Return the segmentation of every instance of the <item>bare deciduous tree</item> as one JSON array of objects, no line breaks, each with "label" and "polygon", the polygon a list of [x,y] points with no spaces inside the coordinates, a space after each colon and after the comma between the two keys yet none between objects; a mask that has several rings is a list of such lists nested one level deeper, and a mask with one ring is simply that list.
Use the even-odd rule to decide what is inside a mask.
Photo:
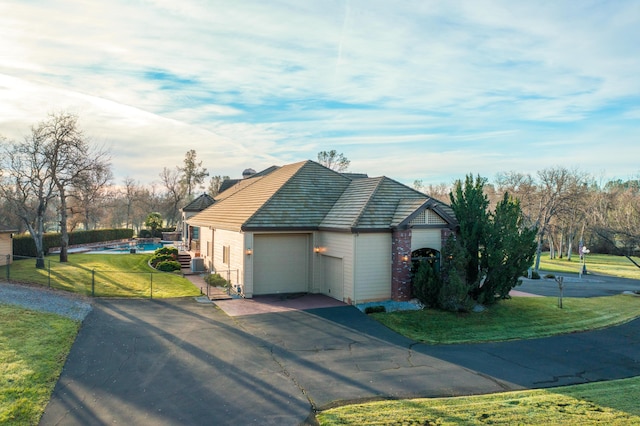
[{"label": "bare deciduous tree", "polygon": [[36,249],[36,268],[44,268],[44,252],[43,237],[45,230],[45,224],[50,202],[56,197],[56,187],[49,172],[48,160],[44,153],[43,147],[44,143],[39,133],[32,129],[32,134],[20,143],[11,143],[3,141],[4,152],[0,157],[0,192],[10,206],[11,211],[21,219],[34,241]]},{"label": "bare deciduous tree", "polygon": [[43,154],[46,160],[49,174],[56,188],[59,201],[59,219],[61,236],[60,257],[60,262],[67,262],[69,239],[67,222],[68,216],[68,196],[74,185],[79,184],[86,174],[99,169],[108,170],[110,167],[108,155],[105,151],[93,150],[89,145],[78,125],[78,116],[65,112],[50,114],[48,119],[40,123],[34,130],[35,135],[43,141]]},{"label": "bare deciduous tree", "polygon": [[344,172],[349,168],[350,162],[342,153],[338,153],[334,150],[329,151],[322,151],[317,154],[318,163],[330,169],[334,170],[338,172]]}]

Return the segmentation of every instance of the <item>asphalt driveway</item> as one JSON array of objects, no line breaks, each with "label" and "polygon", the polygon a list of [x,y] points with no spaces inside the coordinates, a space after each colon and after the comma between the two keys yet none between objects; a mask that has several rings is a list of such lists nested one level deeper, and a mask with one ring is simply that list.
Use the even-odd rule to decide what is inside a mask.
[{"label": "asphalt driveway", "polygon": [[309,420],[312,411],[338,402],[384,397],[445,396],[496,392],[504,390],[552,386],[640,375],[640,320],[604,331],[501,344],[438,346],[417,344],[386,329],[353,307],[345,306],[231,317],[212,305],[198,303],[192,299],[174,300],[98,300],[82,327],[41,421],[43,425],[92,425],[113,424],[160,425],[251,424],[296,425]]}]

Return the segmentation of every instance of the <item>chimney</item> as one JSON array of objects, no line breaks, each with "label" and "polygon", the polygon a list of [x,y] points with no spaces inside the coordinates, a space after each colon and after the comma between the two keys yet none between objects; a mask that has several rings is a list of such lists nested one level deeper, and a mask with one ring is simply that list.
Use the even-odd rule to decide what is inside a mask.
[{"label": "chimney", "polygon": [[242,175],[243,179],[247,178],[255,174],[256,174],[256,172],[255,170],[251,168],[246,168],[242,173]]}]

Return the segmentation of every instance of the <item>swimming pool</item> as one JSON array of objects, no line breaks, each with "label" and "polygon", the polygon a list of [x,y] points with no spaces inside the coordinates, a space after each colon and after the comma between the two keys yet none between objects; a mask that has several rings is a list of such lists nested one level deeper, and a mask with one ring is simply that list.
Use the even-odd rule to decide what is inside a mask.
[{"label": "swimming pool", "polygon": [[142,253],[152,253],[157,249],[166,246],[162,243],[123,243],[121,244],[113,245],[97,248],[86,253],[89,254],[110,254],[108,253],[117,254]]}]

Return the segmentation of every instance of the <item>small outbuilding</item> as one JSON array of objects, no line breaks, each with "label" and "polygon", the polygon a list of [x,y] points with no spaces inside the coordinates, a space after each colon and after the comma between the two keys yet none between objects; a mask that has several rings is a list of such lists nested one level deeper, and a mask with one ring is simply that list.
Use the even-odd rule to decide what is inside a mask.
[{"label": "small outbuilding", "polygon": [[12,263],[13,259],[13,234],[17,232],[17,230],[8,228],[4,226],[0,225],[0,266],[3,266]]}]

